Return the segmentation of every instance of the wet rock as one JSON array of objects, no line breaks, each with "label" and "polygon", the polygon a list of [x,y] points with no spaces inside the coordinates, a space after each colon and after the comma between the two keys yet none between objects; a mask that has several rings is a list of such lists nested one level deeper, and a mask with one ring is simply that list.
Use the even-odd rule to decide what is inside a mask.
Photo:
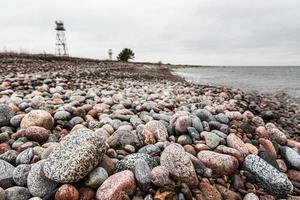
[{"label": "wet rock", "polygon": [[140,189],[144,191],[146,191],[150,188],[151,180],[151,170],[146,161],[142,159],[138,159],[135,163],[135,172],[134,170],[135,177],[137,181],[137,184]]},{"label": "wet rock", "polygon": [[152,169],[151,174],[151,182],[155,185],[159,187],[163,187],[169,185],[173,184],[172,183],[171,179],[169,177],[169,172],[167,168],[163,166],[160,165]]},{"label": "wet rock", "polygon": [[104,144],[104,139],[100,136],[88,129],[80,129],[76,131],[74,131],[65,137],[64,137],[59,146],[56,147],[46,160],[43,167],[44,172],[46,177],[57,182],[66,183],[75,182],[82,179],[84,177],[98,164],[106,150],[106,146]]},{"label": "wet rock", "polygon": [[96,195],[96,199],[99,200],[108,200],[115,199],[117,200],[122,199],[127,197],[128,198],[127,194],[130,193],[134,192],[136,189],[136,185],[135,178],[133,172],[129,171],[130,170],[126,170],[121,172],[120,172],[113,175],[108,178],[98,189]]},{"label": "wet rock", "polygon": [[107,172],[104,168],[100,167],[98,167],[91,171],[85,179],[84,182],[85,185],[95,189],[97,189],[109,176]]},{"label": "wet rock", "polygon": [[59,184],[49,179],[45,176],[43,171],[42,168],[45,161],[46,160],[42,160],[32,165],[31,170],[30,170],[28,175],[27,182],[28,188],[30,192],[33,196],[42,197],[46,196],[47,194],[53,192],[56,187]]},{"label": "wet rock", "polygon": [[79,193],[77,189],[73,185],[69,184],[63,184],[57,191],[55,195],[55,200],[79,200]]},{"label": "wet rock", "polygon": [[47,111],[41,110],[33,110],[24,116],[24,117],[21,122],[20,127],[23,129],[25,129],[31,126],[38,126],[43,127],[46,129],[51,129],[54,123],[54,120],[51,115]]},{"label": "wet rock", "polygon": [[27,184],[27,179],[29,172],[31,168],[31,165],[27,164],[20,164],[22,165],[18,165],[14,170],[13,175],[13,179],[15,183],[19,186],[26,186]]},{"label": "wet rock", "polygon": [[0,127],[3,126],[9,125],[10,123],[11,118],[15,115],[15,113],[9,106],[4,104],[0,104]]},{"label": "wet rock", "polygon": [[244,168],[248,171],[253,175],[256,182],[255,182],[258,186],[263,188],[268,192],[279,197],[284,197],[291,193],[293,189],[293,185],[292,184],[286,175],[280,172],[275,168],[271,165],[259,157],[255,155],[248,155],[245,159],[244,164]]},{"label": "wet rock", "polygon": [[281,147],[280,149],[282,157],[283,157],[288,166],[296,170],[300,170],[300,155],[295,151],[291,148],[289,147]]},{"label": "wet rock", "polygon": [[216,148],[219,145],[220,141],[220,137],[215,134],[216,133],[211,132],[207,132],[204,137],[205,139],[205,141],[208,147],[212,149]]},{"label": "wet rock", "polygon": [[11,187],[5,190],[6,200],[26,200],[30,199],[31,195],[28,189],[24,187],[16,186],[12,187]]},{"label": "wet rock", "polygon": [[227,145],[232,148],[236,149],[245,155],[249,154],[248,150],[245,144],[240,138],[235,135],[235,134],[232,133],[228,135],[227,140]]},{"label": "wet rock", "polygon": [[13,184],[13,172],[15,168],[14,166],[7,162],[3,160],[0,160],[0,187],[2,187],[4,189],[11,187]]},{"label": "wet rock", "polygon": [[188,184],[189,186],[194,187],[198,184],[198,179],[193,165],[189,157],[185,151],[184,151],[183,147],[178,144],[172,144],[168,146],[167,146],[161,155],[160,160],[161,165],[167,168],[171,175],[175,177],[175,179],[176,179]]},{"label": "wet rock", "polygon": [[147,154],[141,153],[133,153],[135,154],[130,154],[123,159],[117,164],[116,171],[130,170],[134,172],[135,170],[136,161],[139,159],[141,159],[147,162],[148,165],[151,169],[158,165],[157,161],[151,156]]}]

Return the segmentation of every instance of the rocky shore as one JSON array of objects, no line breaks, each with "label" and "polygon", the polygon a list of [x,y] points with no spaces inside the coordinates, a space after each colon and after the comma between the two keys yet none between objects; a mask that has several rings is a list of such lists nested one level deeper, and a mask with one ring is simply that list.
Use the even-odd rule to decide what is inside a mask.
[{"label": "rocky shore", "polygon": [[300,114],[298,105],[291,103],[287,98],[271,96],[220,87],[203,86],[185,82],[182,78],[172,75],[168,66],[148,63],[125,63],[69,58],[60,58],[41,56],[15,56],[0,56],[0,200],[37,200],[41,199],[72,200],[121,200],[126,199],[143,200],[185,200],[267,200],[282,199],[295,200],[300,199]]}]

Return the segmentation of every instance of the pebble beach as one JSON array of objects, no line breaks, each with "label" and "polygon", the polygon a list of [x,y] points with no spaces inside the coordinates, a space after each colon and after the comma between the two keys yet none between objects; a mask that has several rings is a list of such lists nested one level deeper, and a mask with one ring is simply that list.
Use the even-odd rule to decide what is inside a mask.
[{"label": "pebble beach", "polygon": [[188,82],[170,72],[174,66],[145,63],[127,63],[75,58],[63,58],[40,55],[0,55],[0,200],[129,200],[274,200],[279,199],[300,200],[300,106],[284,95],[265,95],[255,92],[216,86],[207,86]]}]

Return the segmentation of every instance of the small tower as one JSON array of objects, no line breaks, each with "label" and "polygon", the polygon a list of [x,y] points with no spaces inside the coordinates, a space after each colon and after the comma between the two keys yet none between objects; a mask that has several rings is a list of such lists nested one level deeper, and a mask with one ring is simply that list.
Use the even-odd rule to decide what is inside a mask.
[{"label": "small tower", "polygon": [[112,59],[113,54],[112,49],[110,49],[108,50],[109,60],[113,60]]},{"label": "small tower", "polygon": [[64,26],[63,21],[55,21],[56,27],[55,26],[56,34],[56,40],[55,51],[55,55],[60,56],[68,56],[67,43],[66,44],[65,30]]}]

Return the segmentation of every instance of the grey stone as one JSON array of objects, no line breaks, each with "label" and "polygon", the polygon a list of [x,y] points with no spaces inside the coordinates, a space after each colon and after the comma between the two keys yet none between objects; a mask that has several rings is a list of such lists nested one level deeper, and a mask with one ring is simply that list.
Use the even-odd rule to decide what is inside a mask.
[{"label": "grey stone", "polygon": [[86,186],[91,187],[95,189],[99,188],[99,187],[108,177],[109,176],[107,172],[104,168],[100,167],[98,167],[96,168],[88,174],[89,175],[85,178],[84,183]]},{"label": "grey stone", "polygon": [[159,147],[155,145],[151,144],[150,144],[148,145],[147,145],[143,147],[138,150],[138,153],[143,153],[148,154],[152,156],[158,155],[161,151]]},{"label": "grey stone", "polygon": [[3,126],[10,125],[10,121],[11,119],[15,114],[15,113],[9,106],[4,104],[0,104],[0,127]]},{"label": "grey stone", "polygon": [[188,127],[187,129],[189,134],[193,140],[200,140],[200,133],[195,129],[197,128],[192,127]]},{"label": "grey stone", "polygon": [[6,198],[6,200],[27,200],[31,198],[31,195],[28,189],[24,187],[16,186],[12,187],[11,187],[5,190]]},{"label": "grey stone", "polygon": [[13,172],[15,168],[14,166],[7,162],[3,160],[0,160],[0,187],[2,187],[4,189],[11,187],[13,184]]},{"label": "grey stone", "polygon": [[286,175],[282,173],[265,161],[258,156],[254,155],[249,155],[245,158],[244,163],[244,168],[248,171],[253,175],[256,182],[255,182],[258,186],[263,188],[264,189],[268,192],[278,197],[285,197],[293,191],[293,186],[291,182]]},{"label": "grey stone", "polygon": [[288,166],[296,170],[300,170],[300,156],[296,151],[289,147],[281,147],[280,150],[281,154]]},{"label": "grey stone", "polygon": [[229,123],[229,119],[224,113],[220,113],[214,116],[217,121],[224,124],[228,124]]},{"label": "grey stone", "polygon": [[192,140],[189,135],[180,135],[177,140],[177,144],[178,143],[183,146],[188,144],[192,144],[193,143]]},{"label": "grey stone", "polygon": [[44,172],[46,177],[57,182],[64,183],[76,182],[80,180],[86,176],[91,170],[97,166],[102,157],[106,150],[106,146],[104,143],[104,139],[99,135],[88,129],[79,129],[79,130],[72,132],[61,140],[60,145],[56,147],[50,154],[46,160],[43,167]]},{"label": "grey stone", "polygon": [[15,165],[15,162],[18,155],[18,152],[14,150],[9,150],[4,153],[0,155],[0,159],[10,163],[10,164]]},{"label": "grey stone", "polygon": [[203,126],[201,121],[197,116],[193,115],[191,115],[191,123],[192,127],[196,129],[198,132],[202,132],[203,130]]},{"label": "grey stone", "polygon": [[220,141],[220,137],[215,134],[216,133],[211,132],[207,132],[204,137],[205,137],[205,141],[208,147],[212,149],[216,148],[219,145]]},{"label": "grey stone", "polygon": [[4,133],[0,133],[0,143],[5,143],[9,141],[10,140],[10,136],[9,136],[8,132],[2,132]]},{"label": "grey stone", "polygon": [[150,188],[151,180],[151,170],[147,163],[144,159],[138,159],[135,163],[135,170],[134,172],[137,182],[138,185],[141,190],[146,191]]},{"label": "grey stone", "polygon": [[68,111],[57,111],[54,115],[54,119],[57,120],[61,120],[65,121],[66,120],[70,120],[72,116]]},{"label": "grey stone", "polygon": [[208,122],[214,120],[214,117],[213,116],[208,110],[204,109],[199,109],[195,111],[197,112],[196,113],[197,117],[199,117],[201,121],[206,121]]},{"label": "grey stone", "polygon": [[130,154],[125,157],[125,158],[118,162],[116,167],[116,171],[131,170],[133,173],[135,170],[135,165],[137,160],[140,159],[144,160],[146,161],[148,165],[151,169],[157,166],[158,164],[156,160],[151,156],[147,154],[143,153],[133,153],[135,154]]},{"label": "grey stone", "polygon": [[5,200],[6,199],[5,190],[4,189],[0,187],[0,200]]},{"label": "grey stone", "polygon": [[46,160],[42,160],[32,165],[31,169],[28,175],[27,182],[28,188],[30,192],[33,196],[42,197],[46,196],[47,194],[52,192],[57,186],[59,184],[54,181],[49,179],[45,176],[43,171],[42,168],[45,161]]},{"label": "grey stone", "polygon": [[29,172],[31,168],[31,165],[27,164],[20,164],[22,165],[18,165],[14,170],[13,175],[13,179],[15,183],[19,186],[24,186],[24,188],[27,184],[27,179]]},{"label": "grey stone", "polygon": [[18,155],[16,159],[16,163],[17,165],[22,164],[30,164],[31,160],[34,155],[33,150],[33,148],[29,148],[23,151]]},{"label": "grey stone", "polygon": [[22,120],[25,115],[26,114],[21,114],[13,116],[10,120],[10,124],[15,127],[17,127],[15,128],[19,127]]}]

